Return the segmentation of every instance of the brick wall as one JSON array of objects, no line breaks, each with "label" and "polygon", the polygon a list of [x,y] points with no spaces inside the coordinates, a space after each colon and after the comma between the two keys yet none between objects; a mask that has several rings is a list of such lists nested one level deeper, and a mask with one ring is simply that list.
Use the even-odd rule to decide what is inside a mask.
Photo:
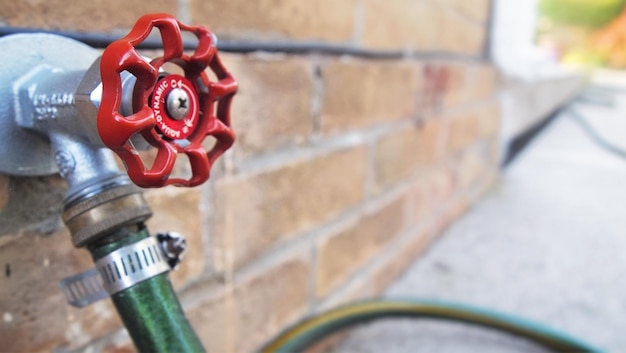
[{"label": "brick wall", "polygon": [[[210,182],[195,189],[168,188],[146,192],[156,215],[148,224],[152,231],[176,230],[187,235],[191,248],[181,268],[171,276],[190,318],[208,349],[214,352],[250,352],[287,325],[307,315],[350,300],[377,295],[415,259],[441,231],[489,189],[497,175],[499,115],[497,73],[483,57],[489,9],[489,0],[322,0],[318,1],[272,0],[259,1],[223,0],[136,1],[130,6],[128,1],[0,1],[0,22],[12,26],[100,32],[124,33],[143,12],[170,12],[187,22],[208,25],[222,38],[261,41],[320,41],[374,50],[402,50],[412,54],[400,59],[370,59],[347,55],[223,54],[225,63],[241,84],[234,102],[233,123],[239,140],[218,165]],[[25,178],[0,175],[0,312],[0,346],[2,351],[133,351],[112,305],[104,301],[79,311],[66,305],[57,284],[60,279],[93,266],[86,250],[73,250],[69,235],[60,222],[60,202],[66,186],[58,176]]]}]

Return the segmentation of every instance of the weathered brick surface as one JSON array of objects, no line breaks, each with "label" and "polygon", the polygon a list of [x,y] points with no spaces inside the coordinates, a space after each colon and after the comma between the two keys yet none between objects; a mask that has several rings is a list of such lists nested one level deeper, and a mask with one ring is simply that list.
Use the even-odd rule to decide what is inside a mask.
[{"label": "weathered brick surface", "polygon": [[407,267],[415,261],[428,245],[430,240],[430,231],[421,231],[410,238],[407,242],[403,243],[398,252],[392,254],[381,266],[374,270],[371,276],[371,287],[374,294],[381,294],[394,280],[398,278]]},{"label": "weathered brick surface", "polygon": [[309,296],[309,278],[312,272],[310,255],[308,250],[306,254],[297,253],[280,261],[276,264],[255,276],[235,284],[234,294],[234,342],[235,352],[250,352],[264,342],[275,335],[286,325],[294,321],[303,315],[307,309]]},{"label": "weathered brick surface", "polygon": [[58,283],[62,278],[87,269],[94,265],[86,250],[76,251],[72,246],[69,234],[63,231],[48,236],[42,236],[27,232],[0,247],[0,258],[3,271],[0,281],[0,294],[3,319],[0,323],[0,345],[3,351],[20,352],[50,351],[59,346],[78,347],[118,327],[120,322],[115,311],[109,302],[101,302],[79,311],[66,305],[64,296],[58,287]]},{"label": "weathered brick surface", "polygon": [[453,197],[457,189],[457,185],[458,183],[456,174],[454,168],[450,167],[440,167],[430,171],[426,182],[429,187],[429,198],[432,205],[432,209],[439,209],[448,203]]},{"label": "weathered brick surface", "polygon": [[181,287],[203,274],[205,262],[205,254],[203,246],[203,232],[205,220],[200,208],[201,189],[197,188],[191,189],[182,189],[167,188],[156,190],[151,190],[145,194],[149,205],[158,212],[146,223],[152,234],[161,233],[172,231],[180,233],[186,237],[187,243],[187,250],[184,259],[176,270],[171,273],[170,277],[175,287]]},{"label": "weathered brick surface", "polygon": [[361,41],[364,46],[380,49],[405,49],[421,51],[445,51],[480,56],[485,38],[484,30],[489,12],[489,0],[466,1],[462,0],[428,1],[418,1],[402,0],[390,2],[381,0],[364,0],[363,5],[364,19],[363,32]]},{"label": "weathered brick surface", "polygon": [[490,140],[488,144],[488,158],[489,164],[493,167],[497,168],[498,167],[500,162],[501,148],[501,142],[499,138],[499,136],[495,136],[490,139]]},{"label": "weathered brick surface", "polygon": [[339,42],[347,42],[352,39],[354,26],[354,13],[356,0],[326,0],[306,2],[295,0],[268,0],[251,2],[243,0],[220,0],[216,1],[191,1],[192,22],[207,25],[220,35],[227,38],[284,38],[308,40],[321,40]]},{"label": "weathered brick surface", "polygon": [[441,47],[443,51],[457,53],[472,56],[480,56],[482,53],[486,36],[486,28],[484,25],[468,19],[457,12],[448,10],[442,12],[441,23]]},{"label": "weathered brick surface", "polygon": [[338,290],[331,296],[325,298],[320,302],[315,311],[320,313],[355,301],[367,298],[371,296],[370,285],[368,276],[364,275],[361,275]]},{"label": "weathered brick surface", "polygon": [[469,92],[469,101],[475,102],[489,99],[493,99],[497,92],[499,84],[499,77],[495,68],[489,65],[483,64],[473,65],[471,69],[471,78]]},{"label": "weathered brick surface", "polygon": [[484,25],[487,20],[488,20],[489,10],[491,0],[444,0],[444,3],[452,9],[456,11],[462,15],[474,21],[480,22]]},{"label": "weathered brick surface", "polygon": [[438,40],[440,36],[441,8],[431,2],[404,0],[391,1],[377,0],[363,0],[364,21],[362,39],[362,44],[367,47],[393,50],[402,49],[431,51],[438,49]]},{"label": "weathered brick surface", "polygon": [[469,199],[465,196],[455,196],[444,208],[443,212],[438,220],[436,230],[434,234],[437,236],[442,235],[447,227],[453,222],[463,215],[470,208],[471,204]]},{"label": "weathered brick surface", "polygon": [[461,112],[456,112],[452,114],[444,115],[440,118],[445,120],[449,125],[449,133],[447,137],[447,149],[448,153],[455,153],[469,145],[480,138],[488,138],[494,136],[498,133],[500,124],[500,107],[497,101],[493,100],[479,105],[465,109]]},{"label": "weathered brick surface", "polygon": [[431,61],[425,64],[421,73],[424,84],[420,96],[420,113],[426,116],[439,113],[452,108],[458,108],[484,98],[476,98],[479,96],[486,96],[489,88],[488,81],[484,76],[488,76],[477,70],[472,70],[470,65],[458,62],[450,61]]},{"label": "weathered brick surface", "polygon": [[470,69],[469,65],[465,65],[461,63],[451,62],[445,62],[440,65],[447,71],[447,81],[446,86],[447,88],[443,97],[443,103],[444,109],[455,108],[471,102],[470,95],[473,88],[469,85],[471,83],[469,74]]},{"label": "weathered brick surface", "polygon": [[419,96],[419,113],[422,115],[427,115],[439,111],[442,107],[444,102],[444,98],[449,86],[449,74],[447,68],[432,62],[424,64],[421,72],[422,82],[423,82]]},{"label": "weathered brick surface", "polygon": [[469,65],[466,63],[451,61],[431,61],[424,65],[422,73],[424,83],[423,88],[422,109],[426,112],[435,112],[452,108],[457,110],[476,103],[493,99],[497,92],[498,82],[498,77],[496,72],[492,67],[482,64],[475,64]]},{"label": "weathered brick surface", "polygon": [[233,101],[231,116],[233,128],[238,136],[234,147],[239,157],[247,157],[276,149],[300,145],[308,140],[314,126],[312,111],[313,88],[312,63],[293,57],[281,57],[263,58],[252,56],[223,55],[224,63],[239,83],[239,90]]},{"label": "weathered brick surface", "polygon": [[316,296],[324,297],[339,285],[352,273],[362,266],[373,257],[400,232],[404,225],[404,218],[405,198],[399,198],[374,213],[365,215],[359,222],[344,230],[320,240],[317,245],[317,256],[318,266],[316,276]]},{"label": "weathered brick surface", "polygon": [[233,351],[233,304],[231,292],[222,289],[211,294],[209,298],[198,305],[186,310],[189,321],[195,330],[205,349],[209,352],[221,352],[228,353]]},{"label": "weathered brick surface", "polygon": [[326,133],[343,131],[371,126],[376,123],[387,122],[415,114],[418,83],[419,66],[414,63],[405,63],[396,61],[380,62],[350,60],[348,61],[334,61],[322,67],[321,72],[324,85],[322,117],[322,130]]},{"label": "weathered brick surface", "polygon": [[407,201],[408,206],[406,214],[407,218],[407,224],[410,226],[414,226],[422,223],[430,218],[436,208],[434,201],[434,188],[435,190],[434,172],[428,171],[420,175],[417,181],[414,182],[411,188],[407,193],[408,196]]},{"label": "weathered brick surface", "polygon": [[234,263],[238,266],[250,261],[277,243],[290,237],[301,231],[309,230],[337,215],[347,208],[355,205],[363,199],[366,170],[366,152],[364,148],[354,148],[302,161],[235,181],[224,180],[216,183],[216,237],[230,237],[232,249],[223,250],[234,255]]},{"label": "weathered brick surface", "polygon": [[66,183],[58,176],[49,176],[45,177],[10,177],[10,188],[7,203],[3,209],[0,209],[0,235],[5,234],[14,234],[26,229],[41,234],[49,234],[55,232],[61,227],[60,216],[62,209],[61,202],[67,189]]},{"label": "weathered brick surface", "polygon": [[126,331],[119,331],[112,336],[108,338],[108,340],[91,345],[86,347],[82,350],[76,353],[85,353],[89,352],[98,353],[136,353],[137,351],[132,342]]},{"label": "weathered brick surface", "polygon": [[497,101],[490,102],[480,109],[479,114],[478,131],[480,138],[491,137],[497,135],[500,127],[500,107]]},{"label": "weathered brick surface", "polygon": [[424,121],[423,126],[415,127],[403,131],[390,133],[379,140],[376,146],[376,152],[374,164],[376,179],[376,187],[378,191],[385,189],[401,181],[413,173],[418,166],[427,166],[433,164],[442,154],[442,143],[445,131],[445,126],[440,118]]},{"label": "weathered brick surface", "polygon": [[468,191],[482,179],[488,168],[486,151],[482,151],[482,149],[472,148],[463,152],[459,157],[455,164],[457,169],[457,178],[460,189]]},{"label": "weathered brick surface", "polygon": [[0,211],[5,208],[6,205],[8,204],[10,191],[10,180],[9,176],[2,174],[0,174]]},{"label": "weathered brick surface", "polygon": [[147,13],[164,12],[176,15],[177,11],[177,1],[160,0],[142,1],[136,1],[131,4],[123,0],[94,0],[90,1],[72,0],[47,0],[45,1],[0,1],[0,20],[12,26],[73,30],[93,32],[98,31],[110,31],[121,28],[126,29],[131,28],[139,17]]},{"label": "weathered brick surface", "polygon": [[479,116],[477,110],[473,110],[466,113],[457,114],[447,117],[449,125],[449,134],[447,140],[447,149],[449,153],[454,153],[466,147],[470,144],[475,141],[479,133]]},{"label": "weathered brick surface", "polygon": [[109,299],[104,299],[85,308],[74,308],[66,305],[68,316],[68,326],[65,332],[65,339],[67,340],[63,347],[74,348],[83,346],[89,342],[109,333],[122,328],[123,326],[116,309]]}]

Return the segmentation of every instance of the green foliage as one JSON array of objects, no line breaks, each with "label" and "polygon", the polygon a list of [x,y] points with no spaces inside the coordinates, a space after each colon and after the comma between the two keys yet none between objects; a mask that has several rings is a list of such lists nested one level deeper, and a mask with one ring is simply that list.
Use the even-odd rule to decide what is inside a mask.
[{"label": "green foliage", "polygon": [[539,5],[540,12],[545,16],[557,22],[573,25],[595,28],[603,26],[619,15],[626,4],[626,0],[540,0]]}]

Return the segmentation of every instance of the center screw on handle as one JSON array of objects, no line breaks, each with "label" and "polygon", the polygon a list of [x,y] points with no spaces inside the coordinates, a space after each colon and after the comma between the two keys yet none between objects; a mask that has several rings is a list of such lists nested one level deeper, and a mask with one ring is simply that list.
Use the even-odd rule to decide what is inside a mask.
[{"label": "center screw on handle", "polygon": [[168,115],[172,118],[176,120],[181,120],[187,117],[189,110],[190,110],[189,103],[190,98],[186,91],[180,88],[174,88],[169,94],[166,99],[166,104]]}]

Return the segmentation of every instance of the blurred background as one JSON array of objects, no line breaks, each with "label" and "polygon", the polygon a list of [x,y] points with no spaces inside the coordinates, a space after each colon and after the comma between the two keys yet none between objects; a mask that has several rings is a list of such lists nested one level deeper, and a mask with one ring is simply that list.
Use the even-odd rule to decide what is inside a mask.
[{"label": "blurred background", "polygon": [[626,64],[624,53],[624,29],[626,18],[624,11],[624,1],[578,1],[556,0],[541,0],[538,5],[539,9],[539,15],[536,39],[539,47],[549,53],[562,62],[577,65],[591,67],[600,67],[623,68]]}]

